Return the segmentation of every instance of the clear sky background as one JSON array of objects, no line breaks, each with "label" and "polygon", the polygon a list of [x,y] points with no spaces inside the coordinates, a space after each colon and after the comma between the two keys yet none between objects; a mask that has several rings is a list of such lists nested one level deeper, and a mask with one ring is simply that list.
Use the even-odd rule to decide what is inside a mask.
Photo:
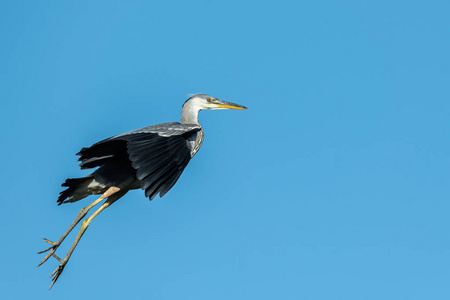
[{"label": "clear sky background", "polygon": [[[0,4],[1,198],[0,299],[415,299],[450,299],[450,160],[449,123],[450,107],[450,1],[231,1],[4,1]],[[78,169],[76,151],[103,138],[149,125],[179,120],[181,106],[190,93],[202,92],[249,107],[248,111],[208,111],[199,113],[205,132],[204,145],[167,196],[148,201],[141,190],[131,192],[93,221],[54,288],[49,292],[50,274],[59,264],[53,259],[36,269],[42,256],[35,254],[47,246],[41,238],[57,239],[92,197],[78,203],[56,206],[56,200],[64,179],[89,174]],[[76,235],[71,234],[57,253],[63,257]]]}]

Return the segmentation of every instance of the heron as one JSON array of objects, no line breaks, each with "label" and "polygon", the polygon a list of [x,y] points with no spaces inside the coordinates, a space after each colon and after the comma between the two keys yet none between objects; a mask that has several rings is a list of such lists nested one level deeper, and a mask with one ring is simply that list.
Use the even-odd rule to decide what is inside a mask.
[{"label": "heron", "polygon": [[[158,194],[162,197],[174,186],[189,162],[199,150],[203,142],[204,132],[199,123],[198,114],[200,110],[225,109],[248,109],[244,106],[229,102],[204,94],[196,94],[187,99],[182,107],[180,122],[172,122],[153,125],[114,136],[96,143],[89,147],[82,148],[78,154],[81,169],[88,169],[97,168],[94,172],[82,178],[69,178],[61,185],[67,188],[61,192],[57,200],[58,205],[76,202],[90,195],[101,195],[98,199],[81,209],[74,221],[59,239],[55,242],[44,238],[45,242],[49,243],[50,247],[37,253],[47,253],[38,266],[42,265],[52,256],[61,263],[50,276],[52,278],[51,289],[60,276],[84,233],[94,218],[122,197],[130,190],[141,188],[150,200],[154,199]],[[75,226],[84,219],[75,240],[65,257],[61,259],[55,253],[58,248]],[[97,210],[84,220],[90,210],[103,201]]]}]

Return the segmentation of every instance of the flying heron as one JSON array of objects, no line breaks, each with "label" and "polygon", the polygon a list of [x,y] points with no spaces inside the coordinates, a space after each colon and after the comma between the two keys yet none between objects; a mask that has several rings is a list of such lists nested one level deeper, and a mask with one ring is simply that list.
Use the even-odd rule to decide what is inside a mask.
[{"label": "flying heron", "polygon": [[[198,114],[200,110],[215,109],[246,109],[246,107],[234,103],[223,101],[205,94],[196,94],[188,99],[183,105],[181,115],[181,122],[164,123],[146,127],[114,136],[96,143],[90,147],[84,148],[78,153],[81,169],[99,168],[92,173],[83,178],[69,178],[61,185],[68,188],[61,192],[57,201],[58,205],[78,201],[90,195],[101,195],[98,199],[82,209],[64,234],[55,242],[45,239],[52,246],[38,253],[48,252],[38,267],[52,257],[56,258],[60,264],[51,275],[52,279],[51,288],[60,276],[77,245],[92,220],[101,212],[123,196],[130,190],[140,188],[145,190],[145,196],[151,200],[157,195],[164,196],[174,185],[191,159],[198,151],[203,141],[204,133],[198,121]],[[106,201],[90,216],[84,220],[74,242],[64,258],[60,259],[55,253],[59,246],[73,229],[87,214],[91,209],[104,200]]]}]

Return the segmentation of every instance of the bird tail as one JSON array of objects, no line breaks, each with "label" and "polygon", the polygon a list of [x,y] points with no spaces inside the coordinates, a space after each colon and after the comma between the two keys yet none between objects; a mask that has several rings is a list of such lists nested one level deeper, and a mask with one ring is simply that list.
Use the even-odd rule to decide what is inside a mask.
[{"label": "bird tail", "polygon": [[88,191],[88,185],[94,181],[94,177],[89,176],[81,178],[68,178],[62,185],[63,187],[67,187],[67,189],[61,192],[59,196],[57,201],[58,205],[65,203],[71,202],[75,202],[80,200],[91,194]]}]

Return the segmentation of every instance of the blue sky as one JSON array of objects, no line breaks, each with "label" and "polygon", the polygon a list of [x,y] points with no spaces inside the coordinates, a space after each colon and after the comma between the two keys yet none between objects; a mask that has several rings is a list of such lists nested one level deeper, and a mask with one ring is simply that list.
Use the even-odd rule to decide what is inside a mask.
[{"label": "blue sky", "polygon": [[[447,1],[78,1],[13,1],[0,3],[0,78],[2,161],[0,215],[3,243],[0,252],[0,293],[3,299],[76,299],[84,298],[137,299],[450,299],[449,151],[450,5]],[[109,136],[153,124],[179,120],[181,106],[189,94],[202,92],[249,107],[247,111],[201,111],[199,119],[205,130],[204,144],[173,189],[164,197],[149,202],[141,191],[132,191],[93,221],[53,290],[48,292],[49,276],[58,263],[53,260],[36,269],[41,257],[35,253],[47,246],[41,238],[57,239],[72,221],[80,209],[96,198],[60,206],[55,205],[61,183],[68,177],[80,177],[89,173],[79,170],[75,155],[81,148]],[[73,233],[57,253],[63,257],[74,238]]]}]

